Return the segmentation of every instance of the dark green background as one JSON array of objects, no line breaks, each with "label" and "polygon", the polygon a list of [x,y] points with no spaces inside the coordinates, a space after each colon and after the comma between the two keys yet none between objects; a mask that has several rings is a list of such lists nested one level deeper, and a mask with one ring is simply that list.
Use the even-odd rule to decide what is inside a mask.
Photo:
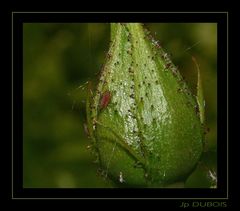
[{"label": "dark green background", "polygon": [[[23,142],[24,146],[23,169],[23,187],[113,187],[111,182],[103,180],[97,173],[98,167],[93,162],[93,155],[86,149],[89,141],[84,133],[83,124],[85,120],[85,102],[86,90],[78,87],[88,80],[96,80],[96,75],[104,61],[109,44],[110,32],[109,24],[56,24],[24,23],[24,63],[23,67],[24,81],[24,105],[23,109],[24,117],[24,127]],[[194,55],[199,63],[201,71],[206,103],[206,121],[210,131],[206,136],[206,145],[202,160],[195,172],[188,179],[185,187],[210,187],[209,170],[212,169],[216,171],[216,158],[217,130],[216,126],[217,114],[217,71],[216,67],[217,53],[217,25],[213,23],[181,24],[161,23],[157,24],[146,24],[154,36],[158,39],[165,50],[172,55],[172,59],[183,75],[194,93],[196,93],[197,71],[190,57]]]}]

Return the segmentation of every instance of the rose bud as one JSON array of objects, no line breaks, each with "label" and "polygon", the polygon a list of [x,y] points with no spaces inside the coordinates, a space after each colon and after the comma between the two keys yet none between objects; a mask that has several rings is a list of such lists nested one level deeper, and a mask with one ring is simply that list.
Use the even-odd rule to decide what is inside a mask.
[{"label": "rose bud", "polygon": [[120,187],[176,187],[184,182],[196,167],[203,151],[203,132],[204,110],[200,74],[199,77],[197,97],[193,96],[177,69],[160,45],[140,23],[112,23],[111,28],[111,45],[95,91],[90,90],[87,102],[87,122],[89,133],[92,139],[92,148],[97,156],[104,176],[111,179]]}]

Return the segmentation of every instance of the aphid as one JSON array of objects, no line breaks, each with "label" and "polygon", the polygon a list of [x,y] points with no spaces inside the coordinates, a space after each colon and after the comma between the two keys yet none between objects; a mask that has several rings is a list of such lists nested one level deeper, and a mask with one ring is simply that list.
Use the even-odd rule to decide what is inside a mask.
[{"label": "aphid", "polygon": [[84,131],[88,138],[90,137],[89,128],[88,130],[87,124],[84,123],[83,127],[84,125]]},{"label": "aphid", "polygon": [[111,95],[109,91],[106,91],[102,96],[100,103],[100,109],[105,109],[108,105],[111,99]]},{"label": "aphid", "polygon": [[167,70],[171,65],[171,63],[169,63],[167,64],[166,65]]},{"label": "aphid", "polygon": [[195,109],[195,111],[198,115],[199,113],[199,108],[196,104]]},{"label": "aphid", "polygon": [[164,53],[163,56],[164,59],[167,59],[168,58],[168,54],[166,53]]},{"label": "aphid", "polygon": [[91,149],[92,146],[90,145],[89,145],[86,147],[88,150]]},{"label": "aphid", "polygon": [[110,58],[113,56],[109,53],[107,53],[107,57]]},{"label": "aphid", "polygon": [[205,135],[210,132],[210,128],[208,127],[209,128],[205,128],[204,133]]},{"label": "aphid", "polygon": [[97,121],[94,117],[93,120],[93,130],[97,129],[96,128],[96,125]]},{"label": "aphid", "polygon": [[161,48],[161,46],[158,42],[156,45],[157,48]]},{"label": "aphid", "polygon": [[180,88],[177,89],[178,92],[182,92],[182,89]]},{"label": "aphid", "polygon": [[208,174],[212,181],[216,183],[217,181],[217,177],[215,172],[210,170],[209,170]]},{"label": "aphid", "polygon": [[135,168],[141,168],[142,166],[142,164],[138,161],[136,161],[133,166]]},{"label": "aphid", "polygon": [[119,174],[119,182],[122,183],[126,181],[123,179],[123,175],[121,171]]},{"label": "aphid", "polygon": [[177,75],[177,68],[173,66],[171,66],[171,69],[174,75]]}]

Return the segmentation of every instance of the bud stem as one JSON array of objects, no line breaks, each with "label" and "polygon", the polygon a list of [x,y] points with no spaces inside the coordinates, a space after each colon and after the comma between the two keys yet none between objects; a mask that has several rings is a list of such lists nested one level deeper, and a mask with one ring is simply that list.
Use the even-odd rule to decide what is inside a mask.
[{"label": "bud stem", "polygon": [[110,24],[111,36],[111,40],[112,42],[114,38],[117,30],[117,23],[112,23]]}]

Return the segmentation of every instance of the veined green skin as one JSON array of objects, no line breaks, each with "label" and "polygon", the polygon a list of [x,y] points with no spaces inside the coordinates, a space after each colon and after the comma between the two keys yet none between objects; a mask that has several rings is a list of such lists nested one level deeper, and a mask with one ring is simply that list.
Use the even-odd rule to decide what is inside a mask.
[{"label": "veined green skin", "polygon": [[[100,164],[106,175],[114,181],[120,186],[137,187],[165,187],[178,182],[184,182],[194,169],[200,158],[203,148],[203,140],[202,125],[200,120],[199,109],[196,99],[190,92],[187,86],[179,73],[166,54],[156,41],[155,42],[141,24],[135,23],[128,23],[124,24],[116,23],[112,25],[112,42],[108,54],[106,63],[102,71],[97,89],[92,101],[87,103],[88,126],[93,142],[94,148],[99,158]],[[106,92],[110,92],[111,97],[105,100],[106,107],[101,104]]]}]

